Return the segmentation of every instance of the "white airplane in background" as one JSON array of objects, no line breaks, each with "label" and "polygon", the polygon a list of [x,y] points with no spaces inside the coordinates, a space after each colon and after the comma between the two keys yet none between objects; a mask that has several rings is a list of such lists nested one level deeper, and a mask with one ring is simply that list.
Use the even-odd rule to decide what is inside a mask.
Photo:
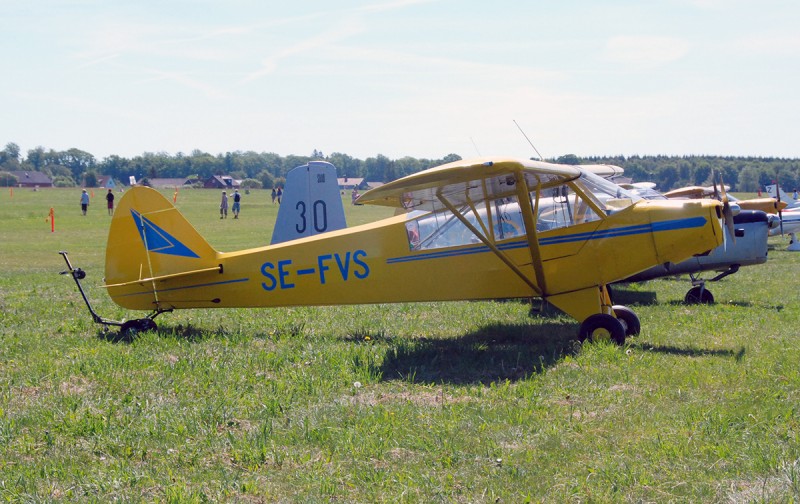
[{"label": "white airplane in background", "polygon": [[800,251],[800,243],[797,238],[797,233],[800,233],[800,207],[782,211],[780,217],[780,226],[772,229],[770,229],[769,236],[777,236],[783,234],[788,234],[790,237],[790,243],[786,250],[791,251]]},{"label": "white airplane in background", "polygon": [[786,250],[791,251],[800,251],[800,243],[797,238],[797,233],[800,233],[800,199],[788,195],[776,184],[766,186],[766,191],[780,202],[784,202],[788,205],[783,209],[778,211],[779,225],[776,229],[770,229],[770,236],[774,236],[786,234],[790,235],[790,243]]},{"label": "white airplane in background", "polygon": [[[620,283],[633,282],[640,282],[658,278],[689,274],[692,286],[685,296],[684,301],[688,304],[714,304],[714,297],[706,285],[707,282],[714,282],[737,272],[743,266],[762,264],[766,262],[768,250],[767,237],[771,227],[777,227],[777,220],[771,220],[765,212],[758,210],[742,210],[737,203],[731,202],[730,205],[733,216],[733,226],[723,228],[725,242],[706,255],[695,256],[678,263],[668,263],[659,264],[626,279]],[[625,188],[644,198],[656,200],[671,199],[656,189],[656,184],[651,182],[620,184]],[[704,279],[698,276],[704,272],[716,272],[715,276],[709,279]],[[717,195],[721,199],[729,195],[717,191]],[[711,198],[715,191],[705,197]],[[700,195],[692,194],[696,198]]]},{"label": "white airplane in background", "polygon": [[771,185],[767,185],[766,189],[769,195],[773,198],[775,198],[782,202],[784,202],[788,205],[783,209],[784,211],[789,210],[800,208],[800,199],[792,196],[787,195],[776,183]]}]

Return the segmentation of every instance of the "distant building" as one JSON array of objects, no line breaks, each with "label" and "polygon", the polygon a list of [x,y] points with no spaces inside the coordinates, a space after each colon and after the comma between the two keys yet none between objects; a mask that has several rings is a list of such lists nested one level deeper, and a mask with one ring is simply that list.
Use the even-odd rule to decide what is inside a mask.
[{"label": "distant building", "polygon": [[39,187],[41,188],[53,186],[52,181],[49,176],[41,172],[29,171],[11,171],[11,173],[17,177],[19,187]]},{"label": "distant building", "polygon": [[150,187],[157,188],[170,188],[191,186],[196,180],[195,179],[181,178],[152,178],[148,180]]},{"label": "distant building", "polygon": [[237,189],[240,187],[241,181],[226,175],[214,175],[205,180],[203,186],[204,188],[223,189]]},{"label": "distant building", "polygon": [[361,190],[367,188],[363,178],[343,177],[345,178],[337,178],[338,185],[340,190],[351,190],[354,188]]},{"label": "distant building", "polygon": [[117,189],[118,185],[115,180],[111,176],[107,175],[101,175],[97,177],[97,181],[98,187],[108,189]]}]

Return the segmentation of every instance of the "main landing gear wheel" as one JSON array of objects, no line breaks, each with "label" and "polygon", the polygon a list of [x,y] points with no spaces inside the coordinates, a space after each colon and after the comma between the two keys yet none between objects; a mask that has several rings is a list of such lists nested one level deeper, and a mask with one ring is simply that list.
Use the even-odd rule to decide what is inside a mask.
[{"label": "main landing gear wheel", "polygon": [[588,341],[592,342],[612,340],[619,345],[624,345],[626,335],[626,329],[622,322],[613,316],[606,314],[595,314],[590,316],[582,322],[579,332],[579,337],[581,341]]},{"label": "main landing gear wheel", "polygon": [[688,291],[684,299],[686,304],[714,304],[714,299],[712,293],[703,286],[696,286]]},{"label": "main landing gear wheel", "polygon": [[141,319],[136,319],[124,322],[121,327],[120,332],[122,335],[129,336],[134,336],[139,333],[157,330],[157,324],[150,318],[143,318]]},{"label": "main landing gear wheel", "polygon": [[625,329],[625,336],[636,336],[640,333],[641,327],[639,318],[630,308],[620,305],[614,305],[612,308],[615,316],[622,324]]}]

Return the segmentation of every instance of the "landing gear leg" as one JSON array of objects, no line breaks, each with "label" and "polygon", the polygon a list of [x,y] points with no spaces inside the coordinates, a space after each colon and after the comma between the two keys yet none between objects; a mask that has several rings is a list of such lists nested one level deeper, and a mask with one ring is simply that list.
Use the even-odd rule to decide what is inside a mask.
[{"label": "landing gear leg", "polygon": [[714,297],[712,293],[705,288],[705,282],[703,282],[695,286],[688,291],[684,299],[686,304],[714,304]]},{"label": "landing gear leg", "polygon": [[740,265],[738,264],[731,264],[727,270],[723,271],[714,277],[708,280],[704,280],[696,277],[691,273],[690,276],[693,287],[687,293],[684,299],[685,304],[714,304],[714,297],[710,291],[705,286],[707,282],[715,282],[739,271]]}]

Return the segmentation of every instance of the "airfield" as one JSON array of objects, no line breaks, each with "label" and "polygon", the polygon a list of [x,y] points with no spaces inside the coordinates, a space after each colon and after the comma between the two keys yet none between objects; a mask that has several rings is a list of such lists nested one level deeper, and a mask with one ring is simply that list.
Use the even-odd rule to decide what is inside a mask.
[{"label": "airfield", "polygon": [[[750,267],[711,285],[717,305],[683,305],[689,277],[614,287],[615,301],[636,308],[643,332],[622,346],[601,343],[582,346],[574,340],[578,324],[567,315],[521,301],[432,303],[277,309],[189,310],[160,315],[158,331],[125,339],[94,324],[71,278],[58,274],[66,268],[58,251],[67,250],[74,265],[88,272],[83,284],[97,312],[116,321],[143,315],[116,307],[101,287],[109,222],[102,189],[96,189],[86,217],[79,212],[80,189],[4,190],[0,194],[0,394],[0,499],[11,501],[131,500],[173,502],[526,502],[788,502],[800,500],[800,342],[799,253],[787,252],[788,237],[771,237],[768,263]],[[266,189],[244,194],[240,219],[218,219],[219,190],[189,189],[178,192],[176,206],[214,247],[224,252],[268,244],[277,212]],[[391,208],[351,206],[345,194],[348,225],[367,223],[393,214]],[[55,233],[46,217],[53,207]]]}]

